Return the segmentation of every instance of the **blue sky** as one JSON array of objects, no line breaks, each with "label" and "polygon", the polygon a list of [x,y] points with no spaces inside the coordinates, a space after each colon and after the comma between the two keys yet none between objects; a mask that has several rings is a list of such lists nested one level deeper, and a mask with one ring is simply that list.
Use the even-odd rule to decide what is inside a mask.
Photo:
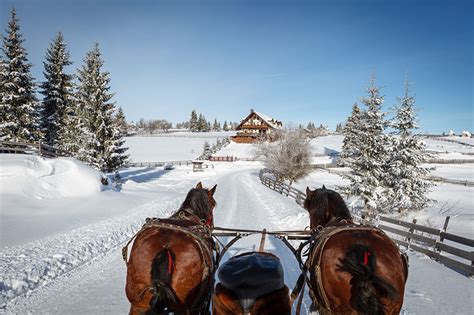
[{"label": "blue sky", "polygon": [[295,1],[200,1],[40,0],[0,0],[0,28],[5,30],[11,7],[16,6],[36,80],[43,81],[43,60],[46,49],[58,31],[62,31],[68,44],[74,63],[69,72],[79,67],[86,52],[98,41],[102,47],[106,70],[110,71],[117,104],[122,106],[128,119],[148,118],[163,118],[176,122],[187,120],[192,109],[196,109],[210,119],[239,121],[252,108],[287,122],[306,124],[309,120],[334,127],[348,116],[353,103],[363,96],[373,70],[386,98],[385,110],[396,104],[396,96],[403,94],[403,82],[408,76],[416,97],[422,131],[437,132],[448,130],[473,129],[473,35],[474,6],[472,1],[362,0]]}]

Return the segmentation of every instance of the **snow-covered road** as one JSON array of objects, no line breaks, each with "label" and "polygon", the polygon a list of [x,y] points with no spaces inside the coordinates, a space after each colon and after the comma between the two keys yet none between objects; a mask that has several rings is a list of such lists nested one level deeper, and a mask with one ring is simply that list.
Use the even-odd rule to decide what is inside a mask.
[{"label": "snow-covered road", "polygon": [[[188,190],[201,180],[205,186],[218,185],[215,197],[218,203],[215,212],[215,224],[219,226],[259,229],[289,229],[304,228],[309,222],[306,212],[291,199],[280,195],[261,185],[258,178],[259,163],[238,163],[231,166],[216,163],[216,169],[211,169],[199,174],[176,170],[176,176],[158,177],[137,184],[137,189],[142,185],[147,185],[147,189],[156,189],[157,198],[134,208],[123,214],[38,241],[37,247],[42,245],[47,257],[41,256],[41,252],[32,257],[25,252],[36,247],[29,243],[16,247],[9,248],[7,253],[3,250],[0,262],[5,259],[16,259],[16,267],[8,271],[10,276],[22,279],[31,280],[31,272],[37,272],[40,278],[35,285],[29,283],[22,294],[9,302],[3,312],[17,314],[126,314],[128,310],[128,302],[124,293],[126,267],[121,257],[121,246],[143,222],[145,217],[154,215],[165,216],[178,207]],[[472,281],[420,255],[411,254],[411,267],[404,308],[406,314],[472,314],[474,285]],[[289,251],[279,240],[268,237],[265,249],[280,256],[285,269],[285,282],[292,289],[299,270],[295,260]],[[260,236],[256,235],[239,240],[229,251],[227,256],[254,249],[259,244]],[[71,246],[71,254],[67,250],[67,242],[84,242],[80,245],[91,249],[89,257],[78,256],[89,251],[72,252],[79,246]],[[55,251],[80,260],[61,266],[61,256],[54,256]],[[23,279],[20,264],[37,266],[30,271],[26,270]],[[47,265],[48,270],[36,270],[43,267],[44,257],[53,259]],[[97,234],[104,241],[97,243],[92,241]],[[306,296],[305,307],[310,304]],[[55,271],[48,279],[48,272]],[[62,251],[58,248],[53,246],[63,246]],[[37,260],[36,265],[30,259]]]}]

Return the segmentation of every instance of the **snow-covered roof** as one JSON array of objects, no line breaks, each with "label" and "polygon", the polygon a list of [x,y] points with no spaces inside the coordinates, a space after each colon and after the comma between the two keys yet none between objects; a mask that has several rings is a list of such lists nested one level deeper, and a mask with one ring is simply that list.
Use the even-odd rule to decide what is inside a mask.
[{"label": "snow-covered roof", "polygon": [[272,127],[276,129],[283,129],[281,122],[266,115],[258,112],[254,111],[255,114],[261,118],[266,122]]},{"label": "snow-covered roof", "polygon": [[242,120],[238,127],[238,128],[242,126],[243,123],[253,114],[257,115],[260,118],[264,121],[271,127],[275,129],[283,129],[283,127],[281,121],[279,121],[271,117],[256,111],[252,110],[251,111],[251,112],[246,118]]}]

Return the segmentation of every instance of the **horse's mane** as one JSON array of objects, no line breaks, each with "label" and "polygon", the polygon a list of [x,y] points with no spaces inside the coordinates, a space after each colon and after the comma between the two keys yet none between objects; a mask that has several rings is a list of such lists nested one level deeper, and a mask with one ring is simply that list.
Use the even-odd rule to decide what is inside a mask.
[{"label": "horse's mane", "polygon": [[350,212],[346,204],[342,198],[338,193],[334,191],[329,189],[322,188],[315,190],[310,202],[309,209],[314,212],[314,215],[319,218],[326,218],[327,222],[325,224],[329,222],[332,218],[343,219],[352,219]]},{"label": "horse's mane", "polygon": [[190,210],[201,219],[207,220],[212,210],[212,207],[209,201],[208,196],[208,191],[205,189],[192,188],[188,193],[185,199],[176,213],[178,213],[182,210],[188,209]]}]

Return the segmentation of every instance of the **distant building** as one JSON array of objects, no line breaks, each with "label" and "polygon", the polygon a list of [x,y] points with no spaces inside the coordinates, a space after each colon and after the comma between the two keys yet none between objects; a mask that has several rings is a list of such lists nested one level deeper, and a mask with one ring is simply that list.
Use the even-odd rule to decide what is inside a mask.
[{"label": "distant building", "polygon": [[232,141],[239,143],[254,143],[258,138],[262,138],[271,139],[275,134],[276,130],[282,130],[283,126],[282,122],[272,118],[268,116],[255,111],[252,108],[249,115],[244,119],[241,122],[236,129],[238,131],[236,135],[232,137]]},{"label": "distant building", "polygon": [[465,130],[463,130],[462,133],[462,137],[471,138],[472,136],[472,135],[469,131]]}]

